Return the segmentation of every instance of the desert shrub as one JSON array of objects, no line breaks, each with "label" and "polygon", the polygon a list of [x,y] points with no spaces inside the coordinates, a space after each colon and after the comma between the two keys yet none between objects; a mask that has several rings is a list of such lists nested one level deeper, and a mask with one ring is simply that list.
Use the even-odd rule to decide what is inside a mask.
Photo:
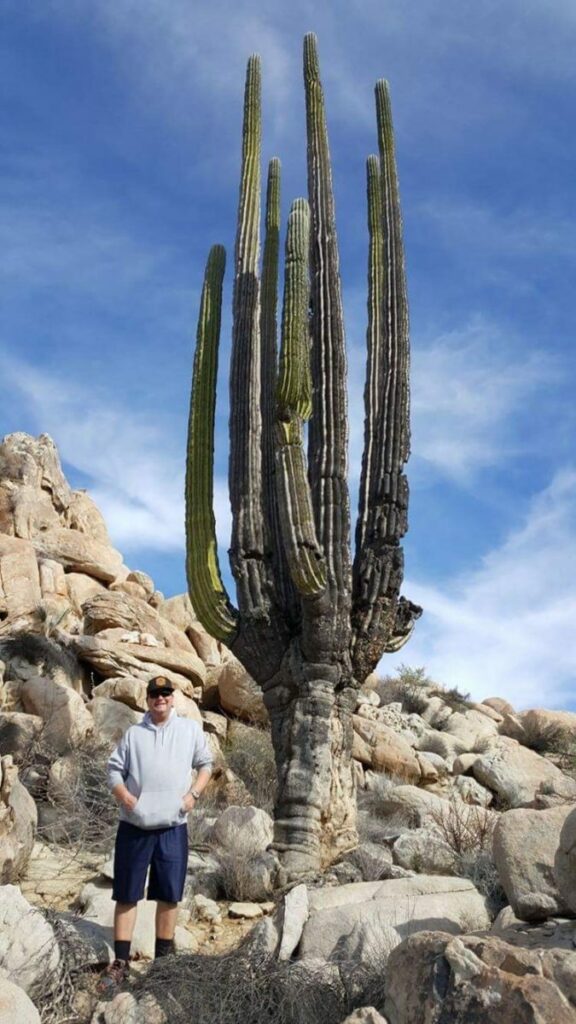
[{"label": "desert shrub", "polygon": [[441,838],[453,851],[457,855],[467,854],[472,851],[477,852],[491,850],[494,830],[498,816],[493,812],[482,806],[468,804],[458,799],[452,799],[440,810],[431,810],[430,816]]},{"label": "desert shrub", "polygon": [[383,964],[379,963],[349,965],[349,970],[339,971],[329,966],[279,961],[269,956],[256,956],[244,946],[233,952],[218,956],[195,955],[166,958],[156,961],[137,984],[134,993],[137,999],[148,993],[152,993],[171,1024],[187,1024],[191,1021],[206,1024],[338,1024],[357,1007],[364,1005],[370,1000],[371,1004],[383,1009]]},{"label": "desert shrub", "polygon": [[472,701],[469,693],[463,693],[456,687],[448,688],[440,687],[436,687],[429,691],[429,696],[439,696],[452,711],[461,712],[474,707],[474,702]]},{"label": "desert shrub", "polygon": [[455,864],[455,871],[459,876],[469,878],[486,900],[488,910],[493,920],[508,901],[501,883],[495,863],[490,851],[485,849],[478,851],[469,851],[457,858]]},{"label": "desert shrub", "polygon": [[395,671],[396,675],[383,677],[376,686],[376,690],[383,704],[401,701],[403,710],[408,713],[421,714],[426,708],[428,701],[428,690],[435,685],[432,679],[427,675],[424,667],[412,668],[402,663]]},{"label": "desert shrub", "polygon": [[235,900],[258,900],[266,897],[273,886],[276,873],[274,855],[263,852],[261,837],[256,839],[247,827],[229,826],[225,847],[214,842],[211,853],[218,866],[220,890],[226,899]]},{"label": "desert shrub", "polygon": [[56,969],[47,967],[37,978],[30,993],[31,998],[39,1013],[42,1024],[83,1024],[91,1019],[95,998],[89,993],[94,984],[94,978],[85,965],[93,960],[93,955],[90,948],[75,931],[62,922],[57,913],[50,910],[41,910],[53,929],[60,953],[59,963]]},{"label": "desert shrub", "polygon": [[370,789],[359,791],[358,797],[357,829],[360,842],[383,842],[400,828],[409,828],[415,824],[410,809],[395,812],[391,814],[388,809],[388,799],[396,786],[403,784],[404,780],[390,775],[382,774],[373,778]]},{"label": "desert shrub", "polygon": [[269,731],[255,726],[250,726],[234,721],[230,726],[227,738],[223,750],[227,763],[234,773],[245,785],[252,798],[254,805],[271,813],[273,809],[277,790],[277,779],[273,747]]},{"label": "desert shrub", "polygon": [[522,730],[521,743],[540,754],[555,754],[561,756],[574,754],[575,746],[574,731],[556,723],[543,724],[536,718],[525,717],[522,722]]},{"label": "desert shrub", "polygon": [[[118,806],[108,788],[106,767],[110,751],[109,745],[103,745],[96,739],[89,739],[83,746],[69,752],[62,760],[66,772],[61,787],[62,791],[54,805],[53,819],[38,828],[38,835],[43,841],[76,850],[96,854],[109,851],[112,846],[118,819]],[[22,781],[32,792],[35,799],[47,801],[50,770],[53,764],[60,759],[60,755],[45,745],[41,738],[32,743],[25,753],[17,758]]]},{"label": "desert shrub", "polygon": [[188,818],[188,832],[190,849],[207,850],[210,846],[210,839],[215,819],[226,806],[219,794],[212,794],[209,789],[203,795],[201,801],[196,805],[192,814]]}]

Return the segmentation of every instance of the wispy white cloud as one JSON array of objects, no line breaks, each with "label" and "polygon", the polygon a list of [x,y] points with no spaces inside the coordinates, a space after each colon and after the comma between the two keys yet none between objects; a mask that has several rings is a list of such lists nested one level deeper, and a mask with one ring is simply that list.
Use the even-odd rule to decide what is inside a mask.
[{"label": "wispy white cloud", "polygon": [[400,663],[423,664],[437,681],[448,686],[457,686],[479,700],[496,695],[509,699],[517,708],[540,706],[561,707],[575,704],[576,633],[573,627],[576,615],[573,568],[576,563],[576,469],[567,467],[557,473],[549,486],[534,498],[524,521],[500,546],[487,554],[476,568],[441,585],[407,580],[405,592],[426,609],[408,646],[396,656],[384,658],[380,669],[387,672]]},{"label": "wispy white cloud", "polygon": [[415,350],[412,369],[413,473],[432,469],[463,483],[469,483],[480,469],[501,464],[514,455],[527,454],[538,440],[534,436],[520,436],[513,420],[540,391],[540,396],[557,376],[558,370],[550,356],[535,349],[521,356],[515,337],[508,336],[495,324],[478,317],[461,328],[434,338],[432,342]]},{"label": "wispy white cloud", "polygon": [[447,243],[457,243],[461,249],[463,240],[474,239],[474,254],[488,250],[494,251],[501,257],[536,257],[540,260],[553,256],[560,257],[573,257],[576,253],[576,241],[568,223],[558,216],[547,216],[532,209],[520,207],[501,213],[494,206],[458,200],[451,198],[424,202],[418,209],[418,215],[433,224],[434,228]]},{"label": "wispy white cloud", "polygon": [[[541,435],[520,435],[515,420],[537,396],[541,402],[551,384],[558,380],[559,366],[549,354],[535,349],[523,354],[515,337],[493,322],[479,316],[451,331],[425,339],[415,338],[411,372],[412,459],[410,463],[410,476],[415,484],[441,475],[467,487],[485,467],[497,466],[514,456],[527,454],[542,443]],[[359,478],[363,441],[363,393],[366,355],[356,346],[351,356],[349,370],[352,479]]]},{"label": "wispy white cloud", "polygon": [[[120,400],[87,389],[85,384],[37,370],[21,362],[4,357],[0,361],[4,389],[24,403],[38,431],[47,432],[55,439],[64,462],[85,474],[90,482],[90,493],[104,515],[112,540],[122,551],[133,554],[143,550],[170,551],[184,549],[184,469],[181,444],[160,425],[152,426],[148,416],[138,415],[123,407]],[[215,505],[219,542],[224,549],[228,546],[230,533],[230,513],[225,482],[217,476],[215,483]]]}]

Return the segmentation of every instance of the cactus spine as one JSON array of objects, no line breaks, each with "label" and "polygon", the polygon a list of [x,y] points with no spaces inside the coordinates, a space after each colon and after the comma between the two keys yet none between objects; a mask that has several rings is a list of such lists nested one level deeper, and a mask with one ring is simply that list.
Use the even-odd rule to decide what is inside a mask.
[{"label": "cactus spine", "polygon": [[[215,246],[209,258],[200,314],[191,403],[187,477],[188,579],[192,603],[206,628],[225,641],[262,688],[271,723],[278,778],[274,841],[288,877],[302,876],[356,842],[354,784],[351,762],[352,720],[357,688],[385,650],[397,649],[407,638],[421,610],[399,595],[403,568],[400,541],[405,529],[408,491],[403,467],[409,452],[408,399],[408,322],[399,200],[388,89],[382,81],[376,87],[379,156],[368,159],[369,265],[365,439],[354,567],[350,556],[350,516],[347,477],[346,357],[330,157],[316,39],[310,34],[304,40],[309,200],[295,199],[290,212],[286,242],[280,359],[276,352],[281,167],[276,159],[269,163],[262,282],[258,279],[260,187],[260,65],[257,57],[249,58],[245,92],[241,181],[236,245],[231,372],[229,483],[233,522],[230,562],[237,588],[238,610],[232,609],[218,571],[212,502],[211,468],[219,315],[223,266],[222,248]],[[304,449],[304,423],[308,420],[308,453]]]}]

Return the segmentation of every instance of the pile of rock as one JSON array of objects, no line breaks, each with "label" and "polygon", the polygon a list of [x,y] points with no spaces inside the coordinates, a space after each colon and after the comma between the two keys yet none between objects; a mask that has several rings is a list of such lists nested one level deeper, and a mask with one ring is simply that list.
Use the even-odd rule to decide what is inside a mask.
[{"label": "pile of rock", "polygon": [[[273,822],[261,808],[232,806],[201,824],[210,847],[190,853],[188,890],[177,937],[181,951],[197,949],[199,926],[215,941],[229,919],[258,919],[247,942],[258,953],[336,973],[350,965],[376,960],[386,972],[386,1006],[359,1011],[348,1023],[428,1024],[440,1018],[456,1024],[483,1018],[561,1024],[576,1017],[576,782],[550,757],[538,752],[555,732],[576,741],[576,714],[535,710],[519,713],[497,697],[477,704],[421,681],[416,695],[395,683],[370,679],[359,694],[354,719],[353,752],[364,836],[359,846],[312,884],[295,887],[278,905],[269,902],[278,880],[278,864],[270,849]],[[51,438],[13,434],[0,445],[0,944],[6,952],[1,959],[0,1006],[18,1004],[17,1020],[38,1020],[34,1007],[22,1004],[46,967],[57,977],[62,935],[73,934],[85,950],[86,963],[101,963],[110,956],[112,916],[110,864],[76,861],[74,870],[36,835],[37,815],[43,828],[67,821],[78,753],[99,744],[108,750],[130,724],[140,721],[146,707],[145,688],[150,677],[161,672],[174,681],[178,713],[202,721],[220,768],[216,783],[249,803],[246,792],[226,767],[224,751],[231,719],[266,725],[267,717],[259,690],[234,657],[203,630],[186,595],[165,599],[147,574],[128,568],[110,542],[102,516],[86,493],[69,488]],[[145,1001],[123,995],[115,1006],[97,1009],[94,1021],[148,1020]],[[133,949],[149,957],[153,930],[144,907]],[[26,753],[36,745],[51,753],[44,774],[26,764]],[[60,900],[57,933],[32,905],[56,904]],[[482,873],[487,864],[505,907],[499,914]],[[62,903],[77,904],[81,915],[62,912]],[[49,958],[37,954],[36,940]]]}]

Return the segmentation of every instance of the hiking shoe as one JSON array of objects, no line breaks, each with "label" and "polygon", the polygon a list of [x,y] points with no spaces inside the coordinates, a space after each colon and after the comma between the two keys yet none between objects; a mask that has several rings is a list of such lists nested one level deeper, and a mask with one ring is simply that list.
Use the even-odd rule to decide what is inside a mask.
[{"label": "hiking shoe", "polygon": [[112,993],[127,980],[129,972],[129,965],[127,960],[116,959],[110,963],[101,976],[98,985],[98,992],[104,995]]}]

